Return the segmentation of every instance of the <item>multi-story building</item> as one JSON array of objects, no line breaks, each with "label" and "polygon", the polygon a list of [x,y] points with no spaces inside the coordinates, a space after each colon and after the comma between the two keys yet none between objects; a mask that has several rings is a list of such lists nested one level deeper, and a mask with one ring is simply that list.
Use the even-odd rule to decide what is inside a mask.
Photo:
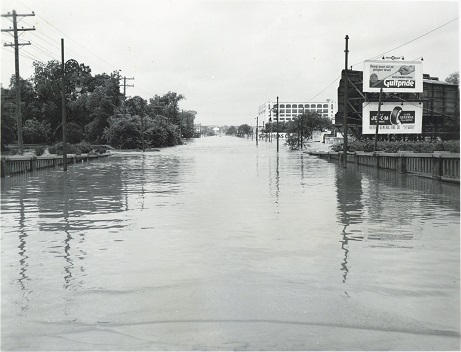
[{"label": "multi-story building", "polygon": [[[288,122],[302,114],[304,112],[315,112],[324,117],[328,118],[334,122],[335,111],[336,107],[333,100],[328,99],[323,102],[291,102],[287,101],[283,102],[279,102],[279,122]],[[276,102],[268,101],[261,105],[260,106],[258,112],[259,119],[261,122],[269,122],[269,118],[272,118],[272,121],[276,121]]]}]

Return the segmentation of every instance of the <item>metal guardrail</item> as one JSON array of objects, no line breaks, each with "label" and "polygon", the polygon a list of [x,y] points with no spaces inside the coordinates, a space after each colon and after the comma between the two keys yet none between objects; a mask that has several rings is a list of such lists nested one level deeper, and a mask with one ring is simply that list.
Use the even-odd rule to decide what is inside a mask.
[{"label": "metal guardrail", "polygon": [[[56,167],[63,164],[63,156],[41,156],[37,157],[33,156],[12,156],[10,157],[1,157],[1,177],[4,177],[47,168]],[[106,157],[110,155],[108,152],[103,154],[82,154],[78,155],[70,154],[67,155],[67,160],[69,164],[74,164],[101,158],[102,157]]]},{"label": "metal guardrail", "polygon": [[[359,165],[365,165],[374,167],[378,169],[386,169],[395,171],[401,173],[407,173],[444,181],[460,182],[460,153],[441,152],[427,153],[402,152],[394,153],[384,153],[376,152],[372,153],[358,152],[347,154],[347,162]],[[318,156],[325,159],[342,161],[343,157],[342,152],[308,152],[309,154]]]}]

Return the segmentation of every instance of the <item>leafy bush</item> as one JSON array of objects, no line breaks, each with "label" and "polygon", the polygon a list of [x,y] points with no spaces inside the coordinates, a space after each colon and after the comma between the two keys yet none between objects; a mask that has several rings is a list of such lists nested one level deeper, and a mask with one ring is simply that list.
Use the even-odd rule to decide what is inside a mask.
[{"label": "leafy bush", "polygon": [[100,154],[106,153],[107,152],[107,148],[106,148],[102,146],[99,146],[95,148],[94,151]]},{"label": "leafy bush", "polygon": [[43,155],[46,149],[46,146],[38,146],[33,150],[35,150],[35,154],[36,156],[40,156]]},{"label": "leafy bush", "polygon": [[63,154],[63,143],[61,142],[59,142],[53,145],[48,148],[50,154],[54,154],[61,155]]},{"label": "leafy bush", "polygon": [[90,143],[83,141],[81,142],[76,144],[76,146],[80,149],[81,153],[86,153],[84,154],[91,152],[93,149],[92,145]]},{"label": "leafy bush", "polygon": [[[111,117],[109,120],[109,127],[104,130],[104,137],[107,143],[117,148],[130,149],[140,149],[142,145],[141,118],[135,114],[135,116],[117,117]],[[147,116],[143,118],[144,128],[144,141],[146,147],[160,147],[173,146],[180,143],[179,132],[176,125],[171,124],[168,120],[164,119],[161,120]]]},{"label": "leafy bush", "polygon": [[67,138],[68,142],[73,144],[77,144],[84,139],[84,129],[76,123],[74,122],[69,122],[67,125]]},{"label": "leafy bush", "polygon": [[[376,150],[389,153],[395,153],[399,151],[412,151],[416,153],[431,153],[435,151],[448,151],[458,153],[460,152],[460,146],[459,141],[438,141],[434,142],[426,141],[378,141]],[[351,152],[361,151],[366,152],[374,152],[374,142],[366,141],[354,141],[348,143],[348,151]],[[337,152],[343,150],[343,143],[339,144],[332,145],[332,150]]]},{"label": "leafy bush", "polygon": [[104,137],[107,142],[111,145],[118,148],[131,149],[135,149],[140,147],[141,141],[141,124],[140,120],[138,116],[124,116],[122,117],[112,117],[108,119],[109,127],[105,128],[104,133]]},{"label": "leafy bush", "polygon": [[287,145],[293,150],[298,149],[300,148],[299,137],[297,133],[290,133],[292,134],[287,134],[285,142],[285,145]]},{"label": "leafy bush", "polygon": [[46,121],[38,121],[35,117],[25,121],[23,128],[23,134],[24,142],[33,144],[44,143],[48,142],[51,134],[51,130],[50,123]]},{"label": "leafy bush", "polygon": [[[63,153],[63,144],[62,142],[58,142],[48,148],[50,154],[62,155]],[[80,145],[72,144],[67,144],[67,153],[70,154],[74,154],[78,155],[82,153],[82,151],[79,146]]]}]

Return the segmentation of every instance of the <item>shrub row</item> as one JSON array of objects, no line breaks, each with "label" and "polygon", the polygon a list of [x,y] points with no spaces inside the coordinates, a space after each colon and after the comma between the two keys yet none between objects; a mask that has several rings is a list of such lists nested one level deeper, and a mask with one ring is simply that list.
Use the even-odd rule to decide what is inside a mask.
[{"label": "shrub row", "polygon": [[[105,153],[107,148],[100,146],[93,148],[91,144],[85,141],[75,144],[67,144],[67,153],[79,155],[83,153],[85,154],[93,152],[100,153]],[[35,148],[35,152],[37,156],[41,156],[45,151],[47,147],[50,154],[63,155],[63,144],[64,143],[60,142],[48,147],[43,146],[39,146]]]},{"label": "shrub row", "polygon": [[[447,151],[456,153],[460,153],[460,144],[458,140],[452,141],[438,141],[434,142],[428,141],[378,141],[377,146],[377,150],[382,152],[395,153],[399,151],[412,151],[418,153],[431,153],[435,151]],[[348,151],[353,152],[357,151],[372,152],[374,151],[374,142],[366,141],[354,141],[348,143]],[[343,143],[339,144],[332,145],[332,150],[337,152],[343,150]]]}]

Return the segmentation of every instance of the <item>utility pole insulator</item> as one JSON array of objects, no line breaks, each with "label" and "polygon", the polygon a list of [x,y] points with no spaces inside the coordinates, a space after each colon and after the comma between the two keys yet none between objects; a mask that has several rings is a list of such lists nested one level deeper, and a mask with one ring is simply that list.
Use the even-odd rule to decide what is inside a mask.
[{"label": "utility pole insulator", "polygon": [[[130,85],[125,82],[128,80],[134,80],[134,77],[129,78],[125,76],[123,78],[123,85],[124,89],[123,96],[123,115],[125,118],[126,112],[126,108],[125,104],[126,96],[126,88],[129,87],[134,87],[134,85]],[[121,77],[120,79],[122,79]]]}]

